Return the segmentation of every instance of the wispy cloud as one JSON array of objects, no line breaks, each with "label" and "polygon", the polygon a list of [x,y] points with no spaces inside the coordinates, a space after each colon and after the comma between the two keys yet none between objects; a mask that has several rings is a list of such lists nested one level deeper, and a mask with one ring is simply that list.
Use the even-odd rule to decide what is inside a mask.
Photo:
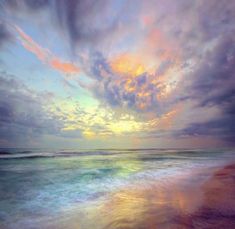
[{"label": "wispy cloud", "polygon": [[79,73],[80,69],[74,64],[73,63],[62,60],[51,53],[49,50],[42,47],[37,43],[19,27],[15,25],[14,27],[19,35],[19,39],[26,50],[30,51],[32,53],[41,61],[46,64],[47,64],[54,69],[63,73],[72,74]]}]

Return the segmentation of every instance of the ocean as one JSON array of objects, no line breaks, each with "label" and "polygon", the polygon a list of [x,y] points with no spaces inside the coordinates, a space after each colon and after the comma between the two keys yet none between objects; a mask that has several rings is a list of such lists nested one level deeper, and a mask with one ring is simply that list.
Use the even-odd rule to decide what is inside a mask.
[{"label": "ocean", "polygon": [[179,221],[173,221],[177,215],[191,215],[201,206],[204,196],[202,187],[213,175],[214,171],[235,161],[235,152],[231,149],[204,150],[200,149],[118,149],[96,150],[59,150],[37,149],[0,149],[0,229],[57,228],[73,229],[78,228],[92,229],[107,228],[190,228],[184,225],[174,227]]}]

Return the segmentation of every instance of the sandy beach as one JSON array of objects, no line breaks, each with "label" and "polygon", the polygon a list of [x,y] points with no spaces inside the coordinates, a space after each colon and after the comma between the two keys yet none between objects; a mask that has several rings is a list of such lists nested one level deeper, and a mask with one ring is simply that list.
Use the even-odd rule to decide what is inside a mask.
[{"label": "sandy beach", "polygon": [[161,188],[152,186],[151,188],[141,188],[138,190],[125,190],[114,194],[108,203],[105,204],[101,210],[106,226],[103,228],[125,228],[152,229],[156,228],[167,229],[188,229],[192,228],[199,229],[218,229],[222,228],[231,229],[235,228],[235,164],[231,164],[223,168],[217,169],[211,177],[204,183],[200,186],[189,185],[181,186],[172,186],[167,189],[161,190]]},{"label": "sandy beach", "polygon": [[[172,210],[168,209],[164,217],[160,217],[152,212],[151,216],[135,228],[152,228],[187,229],[191,228],[206,229],[218,229],[222,228],[231,229],[235,228],[235,164],[231,164],[216,171],[211,178],[202,185],[201,190],[186,190],[191,193],[180,193],[175,195],[177,205],[172,205]],[[162,207],[167,209],[167,205]]]},{"label": "sandy beach", "polygon": [[[193,177],[184,177],[174,181],[167,188],[154,184],[137,188],[130,188],[121,190],[106,197],[106,201],[100,204],[87,208],[80,212],[74,212],[69,216],[60,219],[59,228],[79,228],[132,229],[154,229],[158,228],[163,229],[220,229],[222,228],[231,229],[235,228],[235,164],[231,164],[221,168],[215,168],[212,173],[211,169],[201,171]],[[205,177],[209,177],[206,181],[202,181],[200,177]],[[57,228],[52,224],[47,228]]]},{"label": "sandy beach", "polygon": [[[231,164],[221,169],[218,169],[214,174],[202,187],[203,197],[203,201],[201,206],[191,215],[185,215],[179,216],[177,220],[180,223],[177,223],[187,228],[199,228],[218,229],[223,228],[230,229],[235,228],[235,164]],[[184,228],[179,226],[178,228]]]}]

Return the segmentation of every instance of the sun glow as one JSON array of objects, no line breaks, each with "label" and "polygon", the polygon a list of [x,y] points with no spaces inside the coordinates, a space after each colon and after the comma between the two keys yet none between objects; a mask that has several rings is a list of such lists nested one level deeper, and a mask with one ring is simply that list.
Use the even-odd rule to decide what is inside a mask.
[{"label": "sun glow", "polygon": [[146,73],[146,69],[143,63],[141,63],[140,59],[136,56],[128,54],[122,54],[111,61],[111,67],[114,72],[132,77],[135,77],[144,73],[145,71]]}]

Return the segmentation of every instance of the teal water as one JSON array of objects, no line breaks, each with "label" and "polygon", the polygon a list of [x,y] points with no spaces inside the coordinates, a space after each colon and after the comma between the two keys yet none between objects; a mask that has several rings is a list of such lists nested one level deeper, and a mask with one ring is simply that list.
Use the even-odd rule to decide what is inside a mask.
[{"label": "teal water", "polygon": [[[142,187],[152,182],[157,182],[163,188],[167,188],[176,178],[194,171],[199,171],[205,168],[211,168],[228,163],[235,160],[235,155],[233,150],[167,150],[160,149],[128,150],[98,150],[86,151],[64,150],[47,150],[37,149],[33,150],[5,149],[0,149],[0,228],[43,228],[38,220],[44,219],[49,217],[51,222],[65,212],[69,209],[88,206],[106,201],[110,194],[118,191],[130,186]],[[87,228],[84,222],[79,228]],[[207,177],[198,177],[199,180],[207,179]]]}]

